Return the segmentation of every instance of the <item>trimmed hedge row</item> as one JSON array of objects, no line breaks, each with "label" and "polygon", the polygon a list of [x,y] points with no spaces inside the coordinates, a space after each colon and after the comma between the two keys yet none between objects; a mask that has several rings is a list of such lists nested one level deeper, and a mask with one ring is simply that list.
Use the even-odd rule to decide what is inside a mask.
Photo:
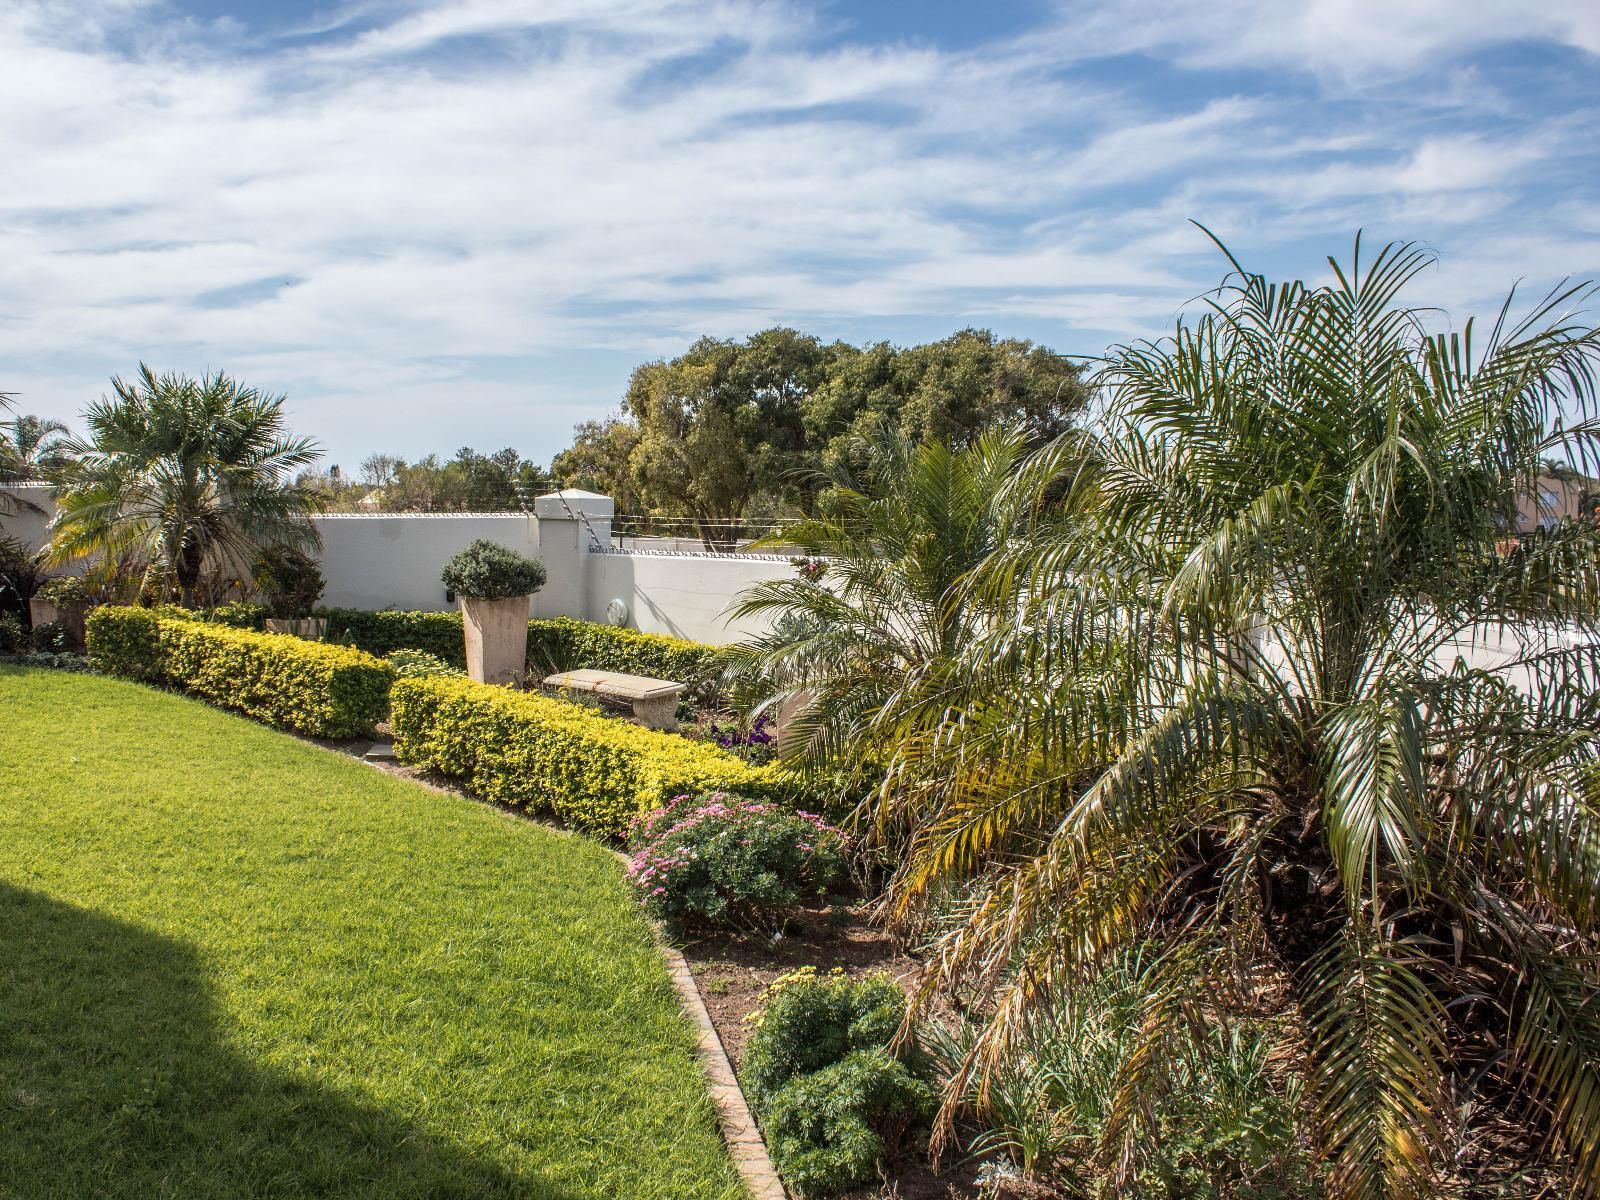
[{"label": "trimmed hedge row", "polygon": [[621,835],[635,815],[661,806],[679,794],[728,789],[756,795],[773,795],[782,789],[775,772],[766,767],[754,767],[716,747],[611,719],[582,706],[551,697],[452,678],[401,678],[391,692],[391,721],[397,758],[404,764],[425,767],[461,780],[469,789],[490,800],[531,811],[550,811],[577,827],[599,834]]},{"label": "trimmed hedge row", "polygon": [[459,668],[465,668],[464,636],[461,613],[387,610],[377,611],[348,608],[326,608],[317,610],[316,615],[329,619],[325,637],[329,642],[344,642],[378,657],[402,649],[426,651]]},{"label": "trimmed hedge row", "polygon": [[[704,699],[713,695],[726,660],[723,648],[667,636],[568,618],[530,620],[528,656],[537,670],[563,670],[583,667],[644,675],[684,683],[691,698]],[[327,636],[330,641],[343,641],[380,656],[399,649],[424,650],[457,667],[465,667],[462,621],[460,612],[380,611],[332,608],[318,611],[329,620]]]},{"label": "trimmed hedge row", "polygon": [[592,668],[648,676],[685,684],[690,698],[709,699],[717,690],[718,678],[726,663],[726,649],[674,637],[569,618],[552,618],[529,622],[529,660],[537,664],[549,663],[558,669]]},{"label": "trimmed hedge row", "polygon": [[97,671],[166,684],[278,727],[313,736],[342,739],[366,732],[385,716],[395,672],[388,664],[354,648],[179,618],[140,608],[102,607],[91,612],[86,621],[88,658]]}]

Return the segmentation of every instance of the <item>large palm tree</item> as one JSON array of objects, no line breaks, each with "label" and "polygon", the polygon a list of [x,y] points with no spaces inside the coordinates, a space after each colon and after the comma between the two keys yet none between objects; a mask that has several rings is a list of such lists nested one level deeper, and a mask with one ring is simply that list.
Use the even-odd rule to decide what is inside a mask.
[{"label": "large palm tree", "polygon": [[290,481],[320,455],[312,440],[288,436],[281,397],[267,396],[220,373],[197,380],[176,374],[156,375],[142,363],[136,380],[112,379],[112,395],[90,406],[84,415],[88,436],[68,445],[75,460],[58,494],[49,553],[58,562],[85,555],[144,562],[150,583],[192,604],[204,570],[229,564],[244,571],[262,545],[309,547],[317,540],[308,516],[317,507],[314,494]]},{"label": "large palm tree", "polygon": [[[1114,350],[1097,380],[1109,412],[1095,435],[1058,444],[1024,463],[996,503],[1035,515],[965,578],[948,603],[982,619],[936,687],[868,726],[888,765],[879,827],[912,835],[889,894],[895,915],[943,920],[928,986],[955,989],[988,1017],[965,1070],[987,1072],[1025,1031],[1029,1014],[1135,940],[1167,947],[1139,1017],[1142,1043],[1124,1064],[1103,1160],[1125,1171],[1138,1160],[1143,1101],[1162,1086],[1163,1046],[1183,1023],[1265,1008],[1283,1018],[1284,1051],[1303,1071],[1332,1191],[1351,1198],[1440,1194],[1449,1178],[1536,1163],[1594,1195],[1600,1175],[1600,683],[1600,526],[1576,521],[1517,545],[1505,536],[1546,455],[1589,462],[1600,333],[1569,315],[1593,293],[1563,287],[1516,322],[1508,304],[1490,329],[1436,334],[1399,296],[1429,259],[1400,245],[1357,259],[1322,288],[1237,272],[1172,338]],[[1511,672],[1468,666],[1454,648],[1473,633],[1519,646]]]}]

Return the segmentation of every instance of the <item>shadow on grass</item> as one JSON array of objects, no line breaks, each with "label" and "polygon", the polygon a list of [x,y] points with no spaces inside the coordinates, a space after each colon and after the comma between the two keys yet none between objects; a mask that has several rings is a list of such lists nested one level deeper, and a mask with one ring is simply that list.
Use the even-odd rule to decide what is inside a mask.
[{"label": "shadow on grass", "polygon": [[140,1198],[337,1197],[569,1199],[571,1193],[538,1180],[514,1176],[383,1111],[243,1059],[220,1039],[219,1015],[195,950],[182,942],[0,883],[0,1197]]}]

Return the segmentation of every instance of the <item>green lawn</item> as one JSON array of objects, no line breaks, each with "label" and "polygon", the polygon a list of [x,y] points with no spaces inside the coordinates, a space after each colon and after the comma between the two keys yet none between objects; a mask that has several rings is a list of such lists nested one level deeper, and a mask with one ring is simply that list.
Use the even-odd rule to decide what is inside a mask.
[{"label": "green lawn", "polygon": [[743,1195],[721,1142],[673,989],[612,857],[603,849],[410,784],[193,701],[98,677],[0,667],[0,1197],[346,1197],[731,1198]]}]

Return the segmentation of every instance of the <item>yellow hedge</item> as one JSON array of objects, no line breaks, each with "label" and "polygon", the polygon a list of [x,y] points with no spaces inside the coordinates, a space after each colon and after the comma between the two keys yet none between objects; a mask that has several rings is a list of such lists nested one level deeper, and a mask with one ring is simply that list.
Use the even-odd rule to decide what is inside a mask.
[{"label": "yellow hedge", "polygon": [[766,795],[778,788],[771,769],[754,767],[715,746],[629,724],[561,699],[451,678],[399,679],[391,692],[391,720],[398,760],[460,779],[470,790],[493,801],[533,811],[551,811],[571,824],[595,833],[621,835],[634,815],[658,806],[677,794],[723,789]]},{"label": "yellow hedge", "polygon": [[395,677],[393,669],[379,659],[351,647],[306,641],[289,635],[268,634],[178,618],[139,608],[104,607],[93,611],[87,621],[87,653],[96,670],[163,683],[285,729],[325,738],[345,738],[367,732],[385,716],[389,688]]}]

